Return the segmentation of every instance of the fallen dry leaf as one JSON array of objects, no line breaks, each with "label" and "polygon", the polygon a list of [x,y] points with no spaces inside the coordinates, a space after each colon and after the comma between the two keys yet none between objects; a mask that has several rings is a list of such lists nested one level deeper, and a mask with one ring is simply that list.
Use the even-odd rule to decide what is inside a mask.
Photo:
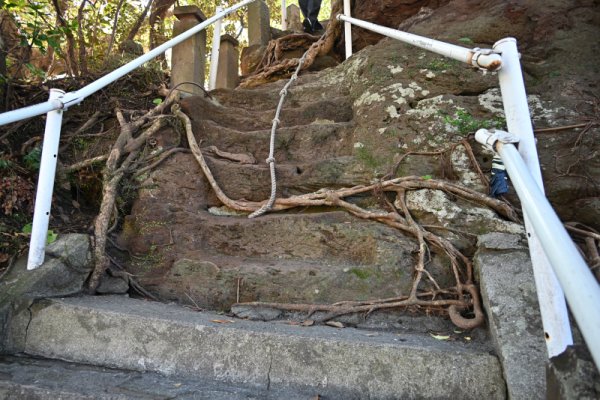
[{"label": "fallen dry leaf", "polygon": [[311,326],[314,325],[314,321],[312,320],[306,320],[302,322],[301,325],[307,327],[307,326]]},{"label": "fallen dry leaf", "polygon": [[429,334],[435,339],[440,340],[449,340],[450,338],[450,336],[442,335]]},{"label": "fallen dry leaf", "polygon": [[214,319],[216,320],[211,320],[211,322],[222,324],[234,323],[236,321],[230,320],[224,320]]},{"label": "fallen dry leaf", "polygon": [[344,328],[344,326],[341,322],[335,321],[328,321],[327,320],[326,325],[338,328]]}]

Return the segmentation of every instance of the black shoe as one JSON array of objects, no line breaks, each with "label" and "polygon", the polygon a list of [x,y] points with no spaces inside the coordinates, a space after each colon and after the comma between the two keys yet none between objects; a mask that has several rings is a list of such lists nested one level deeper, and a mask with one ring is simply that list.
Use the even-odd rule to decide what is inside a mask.
[{"label": "black shoe", "polygon": [[303,26],[304,32],[309,33],[313,33],[313,29],[312,25],[308,19],[304,19],[303,24]]},{"label": "black shoe", "polygon": [[317,20],[313,25],[313,31],[322,31],[324,29],[321,23]]}]

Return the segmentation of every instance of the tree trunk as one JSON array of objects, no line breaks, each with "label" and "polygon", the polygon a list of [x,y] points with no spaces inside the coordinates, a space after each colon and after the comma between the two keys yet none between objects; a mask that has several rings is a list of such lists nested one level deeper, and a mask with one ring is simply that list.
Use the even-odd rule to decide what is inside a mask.
[{"label": "tree trunk", "polygon": [[55,9],[58,24],[65,29],[65,34],[67,41],[67,50],[65,56],[65,60],[70,73],[73,75],[79,75],[79,71],[75,55],[75,40],[72,32],[65,19],[63,14],[64,10],[62,9],[66,8],[66,4],[63,3],[62,8],[58,0],[52,0],[53,5]]},{"label": "tree trunk", "polygon": [[109,41],[105,58],[105,65],[108,60],[114,44],[116,32],[117,32],[117,25],[120,12],[121,9],[124,2],[124,0],[120,0],[117,6],[113,22],[112,32]]},{"label": "tree trunk", "polygon": [[85,42],[82,25],[83,19],[83,11],[88,0],[83,0],[78,10],[77,21],[78,19],[78,46],[79,64],[81,73],[85,75],[89,74],[87,66],[87,58]]},{"label": "tree trunk", "polygon": [[133,41],[138,32],[142,25],[149,11],[152,4],[153,4],[153,0],[149,0],[148,3],[143,11],[140,15],[131,29],[125,41]]}]

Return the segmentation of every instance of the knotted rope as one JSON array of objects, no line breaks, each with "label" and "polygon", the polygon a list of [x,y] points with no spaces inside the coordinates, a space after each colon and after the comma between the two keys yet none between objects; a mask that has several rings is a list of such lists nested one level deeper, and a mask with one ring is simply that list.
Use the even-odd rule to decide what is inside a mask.
[{"label": "knotted rope", "polygon": [[298,75],[310,49],[308,49],[299,60],[298,65],[293,75],[280,92],[280,99],[276,111],[271,130],[269,155],[265,162],[270,166],[271,186],[271,192],[269,200],[259,209],[250,214],[247,218],[254,218],[262,215],[271,209],[276,199],[276,187],[277,183],[276,181],[275,160],[274,155],[276,130],[280,122],[279,116],[282,109],[285,98],[288,93],[288,90],[292,83],[298,79]]}]

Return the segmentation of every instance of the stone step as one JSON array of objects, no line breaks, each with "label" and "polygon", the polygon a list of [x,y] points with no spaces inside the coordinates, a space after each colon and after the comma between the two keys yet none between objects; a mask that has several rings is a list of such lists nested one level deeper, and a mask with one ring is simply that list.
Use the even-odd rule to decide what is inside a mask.
[{"label": "stone step", "polygon": [[[191,211],[207,209],[207,205],[217,205],[222,203],[217,201],[195,158],[190,154],[178,153],[163,162],[160,169],[151,172],[142,183],[139,194],[140,202],[158,204],[162,207],[169,205],[174,209],[184,209]],[[351,187],[362,184],[369,184],[371,175],[355,158],[348,156],[327,159],[301,162],[276,162],[277,182],[277,197],[285,197],[313,192],[325,188]],[[264,201],[269,198],[271,190],[271,179],[268,166],[263,160],[256,164],[240,164],[205,154],[205,160],[219,186],[231,199],[244,199],[252,201]]]},{"label": "stone step", "polygon": [[309,390],[305,392],[288,389],[280,390],[267,390],[246,385],[239,385],[194,377],[169,376],[158,373],[99,367],[84,364],[30,357],[0,356],[0,398],[6,400],[19,400],[24,399],[47,400],[160,400],[164,399],[183,400],[249,400],[278,399],[307,400],[313,398],[319,393],[315,390]]},{"label": "stone step", "polygon": [[[275,157],[278,162],[312,162],[342,156],[348,156],[352,154],[351,129],[354,124],[345,122],[321,121],[313,124],[279,128],[276,133],[275,140]],[[252,154],[258,163],[263,163],[268,156],[269,152],[271,130],[241,131],[221,126],[212,121],[206,120],[196,122],[194,133],[203,146],[216,146],[219,150],[237,154]]]},{"label": "stone step", "polygon": [[[227,310],[236,300],[299,303],[334,303],[339,301],[394,297],[410,292],[414,270],[416,242],[395,229],[376,222],[359,220],[343,211],[269,215],[254,219],[243,216],[214,215],[209,212],[158,212],[157,207],[145,207],[155,218],[172,221],[170,226],[159,225],[147,228],[133,220],[127,230],[136,233],[123,238],[135,254],[153,254],[158,262],[153,266],[152,260],[132,261],[129,269],[145,287],[160,298],[186,301],[190,296],[203,308]],[[453,286],[453,277],[444,259],[433,256],[428,269],[442,287]]]},{"label": "stone step", "polygon": [[264,391],[295,389],[313,390],[324,398],[341,399],[453,398],[474,399],[505,399],[506,391],[499,362],[487,345],[473,342],[450,342],[437,340],[429,336],[363,331],[351,328],[340,329],[324,326],[303,327],[296,325],[255,322],[230,318],[224,315],[195,312],[175,306],[114,296],[53,299],[38,301],[16,313],[11,321],[5,343],[8,351],[105,367],[192,377],[202,377],[210,381],[247,385]]},{"label": "stone step", "polygon": [[[342,156],[301,162],[288,162],[276,163],[278,197],[286,197],[309,193],[326,188],[333,189],[345,187],[352,187],[371,183],[372,172],[366,169],[356,158],[349,156]],[[263,201],[269,198],[271,191],[271,182],[269,166],[264,162],[252,165],[233,163],[225,160],[214,158],[207,158],[207,162],[215,178],[222,190],[232,198],[256,201]]]},{"label": "stone step", "polygon": [[[218,89],[210,92],[210,95],[220,104],[224,106],[239,108],[247,110],[261,111],[270,110],[274,113],[280,99],[280,91],[289,80],[284,79],[262,85],[256,88],[248,89],[236,88],[235,90],[225,89]],[[317,79],[319,75],[327,74],[327,71],[317,73],[302,73],[299,78],[290,88],[284,102],[284,108],[297,108],[305,104],[313,103],[317,100],[326,100],[337,99],[347,103],[349,88],[339,82],[328,82],[327,80]]]},{"label": "stone step", "polygon": [[[249,110],[242,108],[219,105],[210,99],[202,96],[185,97],[181,102],[182,110],[188,115],[193,122],[204,120],[209,120],[228,128],[250,131],[271,128],[277,105],[259,110]],[[281,127],[287,127],[301,125],[306,125],[324,120],[336,122],[347,122],[352,120],[353,116],[351,104],[344,98],[327,98],[313,101],[308,103],[295,105],[288,103],[283,108],[279,118]]]}]

